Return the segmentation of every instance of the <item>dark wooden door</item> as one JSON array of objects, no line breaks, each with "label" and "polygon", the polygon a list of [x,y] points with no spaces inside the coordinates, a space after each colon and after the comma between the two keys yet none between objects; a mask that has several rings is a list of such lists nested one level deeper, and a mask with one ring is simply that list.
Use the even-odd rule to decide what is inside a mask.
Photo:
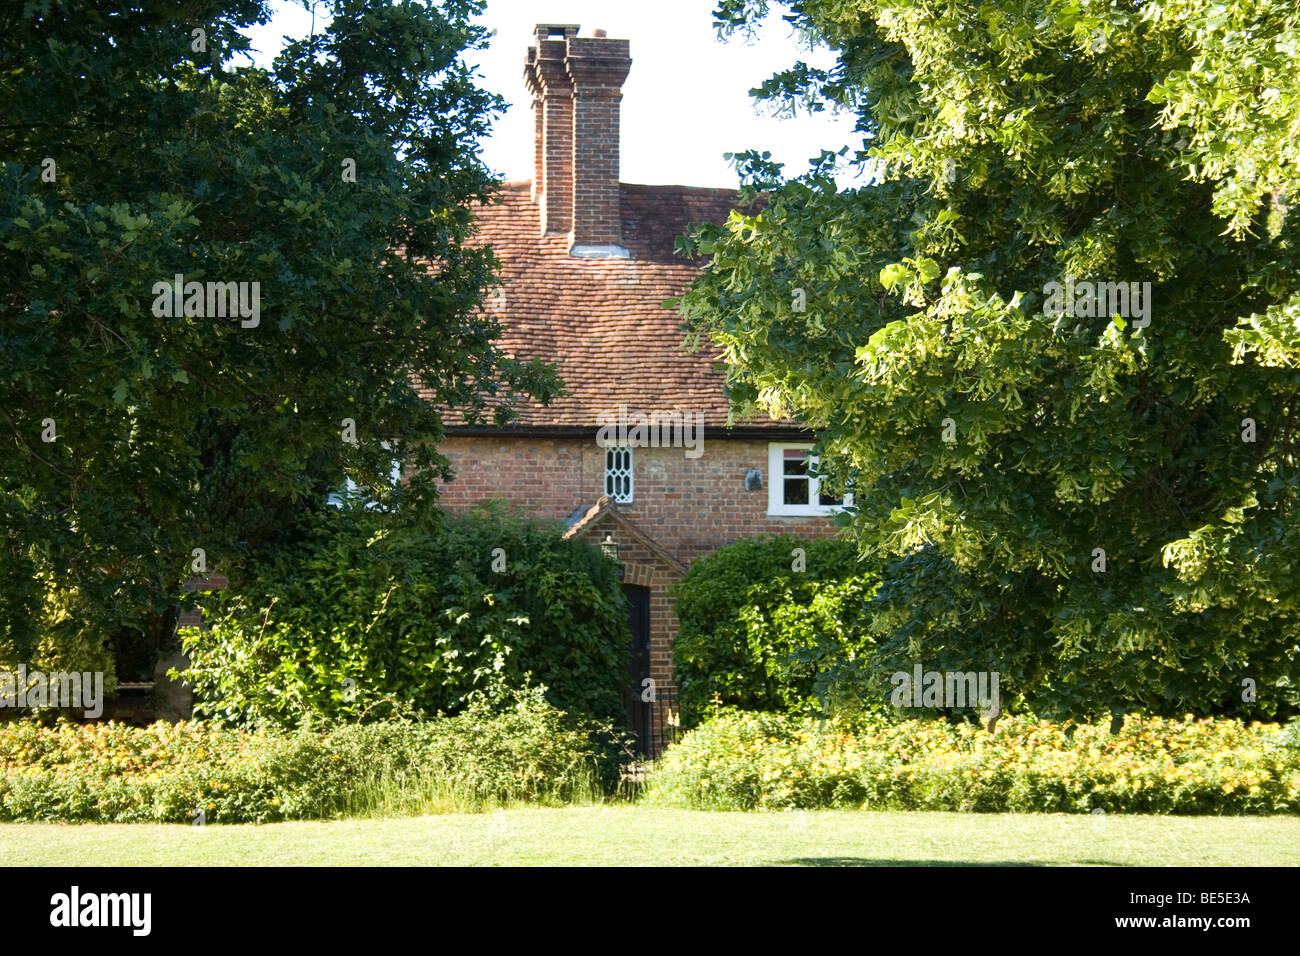
[{"label": "dark wooden door", "polygon": [[651,728],[651,702],[642,698],[650,697],[645,680],[650,677],[650,590],[646,587],[624,584],[622,588],[628,602],[630,641],[627,663],[627,681],[623,695],[629,725],[636,735],[637,755],[644,757],[649,755]]}]

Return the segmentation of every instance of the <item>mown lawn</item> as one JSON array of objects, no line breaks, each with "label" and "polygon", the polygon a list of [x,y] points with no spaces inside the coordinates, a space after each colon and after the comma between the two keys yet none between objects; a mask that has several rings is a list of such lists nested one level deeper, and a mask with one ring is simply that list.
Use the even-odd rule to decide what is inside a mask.
[{"label": "mown lawn", "polygon": [[784,813],[703,812],[630,806],[597,806],[562,809],[525,809],[412,818],[226,826],[9,824],[0,826],[6,861],[26,865],[207,865],[230,866],[283,865],[948,865],[1300,865],[1300,818],[1094,816],[823,811]]}]

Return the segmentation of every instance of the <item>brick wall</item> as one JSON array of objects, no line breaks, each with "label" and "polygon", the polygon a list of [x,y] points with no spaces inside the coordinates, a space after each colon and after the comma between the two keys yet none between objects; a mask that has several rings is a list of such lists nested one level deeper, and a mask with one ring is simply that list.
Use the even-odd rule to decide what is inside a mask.
[{"label": "brick wall", "polygon": [[[666,551],[682,563],[743,537],[787,533],[819,538],[834,533],[831,519],[808,517],[767,518],[768,442],[760,439],[710,439],[706,433],[702,457],[687,459],[681,448],[634,448],[634,502],[619,505],[619,510]],[[451,460],[458,476],[442,488],[443,504],[454,511],[489,498],[503,498],[521,509],[543,517],[565,519],[578,510],[591,507],[604,492],[604,450],[596,445],[594,428],[592,438],[448,437],[438,449]],[[745,490],[745,474],[756,467],[763,473],[763,489]]]}]

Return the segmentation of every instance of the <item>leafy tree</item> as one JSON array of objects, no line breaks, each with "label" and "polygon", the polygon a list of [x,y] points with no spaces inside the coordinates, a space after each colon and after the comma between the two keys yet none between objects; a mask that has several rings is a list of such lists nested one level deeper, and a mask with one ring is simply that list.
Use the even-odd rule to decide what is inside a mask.
[{"label": "leafy tree", "polygon": [[845,657],[856,658],[870,652],[873,642],[861,609],[877,582],[870,568],[857,562],[852,543],[834,539],[807,540],[785,535],[766,538],[744,538],[693,561],[676,590],[676,611],[681,627],[674,645],[675,676],[683,727],[695,726],[708,712],[716,695],[719,704],[753,710],[823,713],[837,708],[830,698],[845,682],[827,682]]},{"label": "leafy tree", "polygon": [[[47,638],[51,587],[76,595],[70,633],[54,642],[140,644],[167,633],[183,579],[204,567],[231,570],[258,550],[298,535],[304,509],[349,474],[390,502],[425,508],[447,463],[433,450],[442,428],[438,407],[483,408],[486,396],[550,395],[553,379],[538,366],[515,364],[497,352],[495,325],[475,310],[495,268],[490,252],[469,247],[473,204],[487,199],[494,183],[475,150],[501,100],[480,89],[460,54],[485,43],[485,31],[472,22],[481,1],[337,0],[325,31],[287,46],[269,71],[241,64],[249,43],[239,30],[268,19],[262,0],[39,0],[0,9],[0,415],[8,425],[0,483],[0,657],[22,657]],[[157,290],[180,274],[185,283],[244,283],[238,316],[224,286],[193,299],[187,286],[179,314],[167,315],[170,296]],[[391,487],[386,479],[394,457],[419,470],[407,487]]]},{"label": "leafy tree", "polygon": [[[949,669],[1001,671],[1004,700],[1017,694],[1044,715],[1081,717],[1134,710],[1278,714],[1294,704],[1300,616],[1297,433],[1300,376],[1297,217],[1287,212],[1297,188],[1298,59],[1296,6],[1246,0],[1150,3],[1104,0],[956,3],[927,0],[800,0],[785,16],[805,37],[838,53],[830,70],[798,63],[754,92],[786,109],[850,109],[859,117],[860,145],[823,155],[794,178],[755,151],[737,157],[748,193],[767,192],[764,209],[697,232],[681,247],[714,258],[681,307],[689,329],[723,347],[735,404],[798,417],[816,428],[831,484],[853,484],[857,506],[851,529],[863,549],[895,557],[873,604],[878,678],[918,660]],[[770,12],[767,0],[722,0],[714,15],[723,34],[748,29]],[[1067,282],[1150,283],[1149,295],[1125,305],[1114,288],[1065,304],[1055,292]],[[831,176],[844,161],[872,174],[868,184],[840,191]]]}]

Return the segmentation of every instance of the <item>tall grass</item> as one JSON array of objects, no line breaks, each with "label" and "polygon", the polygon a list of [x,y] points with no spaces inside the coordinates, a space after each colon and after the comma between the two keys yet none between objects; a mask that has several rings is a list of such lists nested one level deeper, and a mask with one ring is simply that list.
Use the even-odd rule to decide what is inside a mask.
[{"label": "tall grass", "polygon": [[486,792],[464,780],[419,767],[408,770],[388,767],[363,779],[347,795],[341,815],[347,818],[368,819],[436,815],[456,813],[478,813],[522,807],[591,807],[632,798],[623,784],[614,794],[606,794],[598,774],[591,771],[574,773],[561,786]]},{"label": "tall grass", "polygon": [[0,727],[0,821],[133,822],[190,822],[201,810],[207,823],[272,822],[282,820],[397,816],[480,811],[517,805],[586,806],[630,796],[630,785],[618,783],[617,741],[548,705],[539,692],[526,692],[509,701],[472,707],[455,716],[428,720],[318,726],[291,731],[246,732],[196,723],[135,728],[112,724],[44,727],[29,721]]}]

